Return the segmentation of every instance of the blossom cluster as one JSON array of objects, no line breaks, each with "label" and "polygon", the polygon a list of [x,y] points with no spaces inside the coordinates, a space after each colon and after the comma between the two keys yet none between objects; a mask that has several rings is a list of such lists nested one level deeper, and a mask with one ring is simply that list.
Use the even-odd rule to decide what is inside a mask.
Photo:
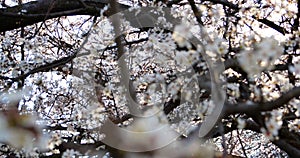
[{"label": "blossom cluster", "polygon": [[268,138],[271,140],[278,139],[278,135],[280,128],[281,130],[282,124],[282,112],[278,111],[273,111],[270,113],[270,117],[265,120],[265,124],[266,128],[261,128],[261,132]]},{"label": "blossom cluster", "polygon": [[260,76],[260,73],[265,70],[270,70],[274,67],[274,62],[281,56],[283,52],[283,47],[279,46],[277,41],[271,38],[267,38],[263,40],[252,49],[248,50],[244,50],[240,55],[238,59],[239,62],[242,68],[248,73],[248,77],[253,78],[255,74],[256,75]]}]

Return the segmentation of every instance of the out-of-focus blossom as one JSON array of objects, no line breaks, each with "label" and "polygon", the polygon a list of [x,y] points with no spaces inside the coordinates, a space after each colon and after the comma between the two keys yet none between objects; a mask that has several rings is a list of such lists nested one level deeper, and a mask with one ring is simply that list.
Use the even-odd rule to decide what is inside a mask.
[{"label": "out-of-focus blossom", "polygon": [[30,93],[31,89],[30,87],[26,87],[20,90],[16,90],[7,92],[0,93],[0,103],[2,103],[8,105],[13,105],[17,104],[21,100],[23,96],[28,96]]},{"label": "out-of-focus blossom", "polygon": [[163,158],[167,157],[178,158],[194,158],[203,157],[207,158],[214,157],[215,153],[212,147],[208,146],[205,146],[201,145],[200,140],[196,139],[193,139],[193,141],[187,141],[189,142],[183,141],[175,141],[163,148],[149,152],[149,154],[145,153],[129,153],[125,156],[129,158],[135,157],[138,158],[143,157],[148,158],[146,157],[157,158]]},{"label": "out-of-focus blossom", "polygon": [[132,125],[127,128],[127,132],[126,132],[121,135],[122,137],[120,141],[123,145],[132,150],[139,151],[144,151],[156,149],[161,148],[167,145],[172,142],[177,138],[176,133],[174,130],[169,127],[167,119],[163,112],[161,111],[157,108],[153,108],[149,110],[144,114],[148,117],[135,120],[135,121]]},{"label": "out-of-focus blossom", "polygon": [[240,129],[241,129],[245,128],[246,124],[246,121],[244,119],[238,118],[237,120],[238,126],[236,126]]},{"label": "out-of-focus blossom", "polygon": [[174,60],[175,58],[176,63],[180,66],[187,66],[187,67],[192,65],[198,58],[199,57],[199,53],[196,51],[191,50],[189,51],[182,51],[176,52],[175,56]]},{"label": "out-of-focus blossom", "polygon": [[208,158],[210,157],[214,157],[214,151],[212,147],[208,146],[203,147],[198,139],[194,139],[194,140],[189,142],[179,141],[174,142],[168,146],[164,149],[158,151],[156,155],[157,158],[162,157],[169,157],[180,158],[199,157],[204,157]]},{"label": "out-of-focus blossom", "polygon": [[175,26],[173,34],[173,38],[177,43],[179,46],[180,47],[184,47],[191,48],[191,44],[188,40],[192,37],[192,33],[190,31],[190,27],[187,26],[189,25],[186,25],[182,23],[182,24]]},{"label": "out-of-focus blossom", "polygon": [[9,110],[4,113],[5,114],[0,113],[0,141],[2,142],[6,142],[11,145],[19,149],[20,149],[24,148],[27,152],[31,151],[34,147],[36,147],[42,150],[46,149],[47,143],[47,138],[46,136],[42,134],[41,129],[37,126],[35,122],[36,120],[34,116],[30,115],[21,115],[17,113],[18,112],[13,110]]},{"label": "out-of-focus blossom", "polygon": [[274,136],[270,133],[272,132],[270,132],[266,129],[265,128],[261,128],[261,131],[265,137],[266,137],[270,140],[274,140]]}]

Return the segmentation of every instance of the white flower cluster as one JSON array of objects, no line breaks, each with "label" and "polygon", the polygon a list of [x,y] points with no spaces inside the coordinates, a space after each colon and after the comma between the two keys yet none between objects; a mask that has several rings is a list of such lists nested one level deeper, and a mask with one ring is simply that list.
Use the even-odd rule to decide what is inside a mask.
[{"label": "white flower cluster", "polygon": [[227,91],[231,96],[237,97],[236,98],[240,97],[240,93],[239,88],[240,85],[236,83],[228,83],[227,86],[228,90],[227,88]]},{"label": "white flower cluster", "polygon": [[293,88],[293,86],[290,82],[288,78],[283,74],[280,72],[276,71],[274,72],[268,72],[268,75],[267,75],[263,73],[261,76],[262,77],[258,79],[258,84],[256,85],[250,85],[250,88],[253,93],[250,94],[252,101],[258,102],[261,101],[270,101],[276,99],[278,99],[281,95],[281,93],[286,92]]},{"label": "white flower cluster", "polygon": [[261,132],[269,139],[272,140],[277,139],[278,135],[278,131],[281,129],[282,123],[282,112],[278,111],[273,111],[272,110],[271,115],[265,122],[266,128],[261,128]]},{"label": "white flower cluster", "polygon": [[300,118],[299,120],[300,114],[300,100],[298,99],[294,99],[290,101],[290,103],[297,111],[296,110],[295,115],[299,118],[289,122],[288,126],[290,130],[296,131],[300,131]]},{"label": "white flower cluster", "polygon": [[300,63],[299,62],[297,63],[293,64],[295,65],[290,65],[289,67],[289,71],[295,74],[297,76],[295,77],[300,77]]},{"label": "white flower cluster", "polygon": [[62,158],[71,158],[81,156],[80,152],[76,151],[73,149],[68,149],[62,154]]},{"label": "white flower cluster", "polygon": [[295,131],[296,132],[300,131],[300,119],[295,119],[295,120],[290,122],[288,125],[288,126],[290,130],[291,131]]},{"label": "white flower cluster", "polygon": [[142,56],[143,62],[150,60],[148,59],[154,57],[156,63],[163,66],[163,65],[167,66],[168,64],[172,62],[172,51],[173,53],[176,49],[176,45],[175,42],[172,37],[172,34],[170,33],[165,34],[162,32],[157,33],[149,32],[149,39],[142,47],[144,51],[139,50],[138,53],[138,54]]},{"label": "white flower cluster", "polygon": [[169,53],[175,50],[176,46],[175,43],[172,38],[171,34],[169,33],[165,35],[161,32],[159,33],[151,33],[149,36],[149,44],[156,50],[163,53]]},{"label": "white flower cluster", "polygon": [[85,53],[85,51],[97,56],[100,52],[108,46],[114,43],[114,35],[113,28],[109,21],[107,20],[103,20],[102,22],[97,25],[95,25],[93,29],[92,29],[89,37],[88,40],[84,46],[84,48],[81,53]]},{"label": "white flower cluster", "polygon": [[237,121],[238,125],[237,128],[240,129],[244,129],[246,126],[246,120],[241,118],[238,118]]},{"label": "white flower cluster", "polygon": [[62,143],[62,139],[60,134],[58,133],[53,133],[55,134],[51,135],[51,137],[48,143],[48,147],[51,149],[53,149],[57,146],[58,146]]},{"label": "white flower cluster", "polygon": [[175,53],[175,58],[174,58],[176,62],[176,63],[179,67],[183,66],[184,67],[186,66],[187,67],[191,66],[198,58],[199,57],[199,53],[198,52],[193,50],[188,50],[190,51],[179,51]]},{"label": "white flower cluster", "polygon": [[182,24],[175,26],[173,34],[173,38],[177,43],[179,46],[180,47],[184,47],[191,48],[191,44],[188,40],[192,37],[192,33],[190,31],[191,28],[187,25],[183,23]]},{"label": "white flower cluster", "polygon": [[164,25],[162,26],[169,29],[174,25],[172,23],[168,22],[166,18],[164,17],[158,17],[158,23]]},{"label": "white flower cluster", "polygon": [[218,55],[224,55],[226,53],[227,49],[226,42],[222,39],[217,36],[214,32],[210,32],[209,34],[213,37],[211,37],[212,41],[208,41],[206,45],[205,44],[206,52],[210,57],[214,57]]},{"label": "white flower cluster", "polygon": [[298,99],[294,99],[290,101],[290,103],[293,107],[297,109],[296,114],[295,112],[296,116],[298,116],[299,118],[300,114],[300,100]]},{"label": "white flower cluster", "polygon": [[242,52],[241,53],[238,59],[239,62],[241,66],[248,74],[248,76],[252,78],[255,75],[260,75],[261,72],[265,70],[269,70],[273,68],[273,65],[275,61],[276,60],[281,56],[283,52],[283,48],[277,44],[277,43],[274,39],[270,38],[266,38],[261,41],[253,50],[246,50]]},{"label": "white flower cluster", "polygon": [[215,107],[215,105],[212,100],[211,100],[205,99],[207,100],[202,101],[200,105],[198,107],[197,105],[197,110],[199,115],[203,120],[205,116],[210,115],[213,111]]},{"label": "white flower cluster", "polygon": [[271,1],[266,1],[272,6],[274,6],[275,12],[279,13],[280,14],[284,14],[288,13],[289,16],[289,14],[293,14],[297,13],[297,4],[296,6],[297,1],[293,0],[288,1],[278,0],[269,0]]}]

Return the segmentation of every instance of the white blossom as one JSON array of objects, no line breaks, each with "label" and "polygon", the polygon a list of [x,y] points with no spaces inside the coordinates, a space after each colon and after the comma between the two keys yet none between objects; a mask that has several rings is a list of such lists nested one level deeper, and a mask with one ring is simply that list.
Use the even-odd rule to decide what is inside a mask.
[{"label": "white blossom", "polygon": [[81,155],[80,152],[76,151],[73,149],[68,149],[62,154],[62,158],[73,158],[77,157]]},{"label": "white blossom", "polygon": [[52,135],[51,136],[51,137],[48,143],[48,147],[51,149],[54,149],[56,147],[54,146],[58,146],[62,143],[62,139],[60,135],[61,134],[56,133]]},{"label": "white blossom", "polygon": [[268,118],[265,122],[266,128],[262,128],[261,130],[264,135],[271,140],[274,140],[275,137],[276,139],[278,135],[278,131],[281,129],[282,123],[282,112],[276,111],[272,111],[271,114],[270,118]]},{"label": "white blossom", "polygon": [[274,62],[281,56],[283,52],[283,48],[277,44],[277,43],[274,39],[270,38],[265,38],[267,39],[264,39],[259,43],[255,49],[251,50],[246,50],[242,52],[241,53],[238,59],[239,62],[242,68],[248,73],[248,77],[253,78],[255,74],[256,75],[260,75],[261,72],[265,70],[269,70],[273,68]]},{"label": "white blossom", "polygon": [[237,128],[241,129],[245,128],[246,124],[246,121],[244,119],[238,118],[237,121],[238,125]]},{"label": "white blossom", "polygon": [[191,48],[191,42],[190,44],[189,40],[192,36],[192,33],[190,31],[190,27],[183,23],[179,25],[177,25],[175,26],[173,34],[173,38],[177,43],[180,47],[186,47]]}]

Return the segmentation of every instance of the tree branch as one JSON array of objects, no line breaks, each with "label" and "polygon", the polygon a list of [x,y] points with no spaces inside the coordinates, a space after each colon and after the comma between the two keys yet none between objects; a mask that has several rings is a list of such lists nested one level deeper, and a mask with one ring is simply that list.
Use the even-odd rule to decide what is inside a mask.
[{"label": "tree branch", "polygon": [[249,113],[247,112],[254,113],[258,112],[269,111],[278,108],[289,102],[292,99],[296,97],[300,96],[300,87],[295,87],[286,93],[281,95],[282,96],[273,101],[268,102],[264,103],[255,103],[249,104],[245,103],[235,104],[231,104],[227,103],[225,106],[225,112],[227,116],[231,114],[244,113]]},{"label": "tree branch", "polygon": [[[260,19],[253,16],[251,17],[253,18],[259,22],[268,26],[271,28],[272,28],[277,31],[284,35],[287,33],[288,33],[288,31],[282,27],[269,20],[265,18]],[[240,8],[239,9],[238,5],[232,3],[226,0],[206,0],[204,1],[209,1],[215,4],[221,4],[230,8],[236,11],[238,11]]]},{"label": "tree branch", "polygon": [[297,158],[295,157],[300,157],[300,150],[296,148],[283,139],[279,139],[279,140],[272,141],[273,143],[283,150],[286,151],[289,156],[290,157]]},{"label": "tree branch", "polygon": [[273,22],[265,18],[260,19],[253,16],[251,17],[257,20],[257,21],[262,23],[270,27],[284,35],[287,33],[288,33],[288,31],[282,27],[281,27]]},{"label": "tree branch", "polygon": [[[45,20],[54,18],[62,16],[81,15],[99,15],[101,9],[105,7],[109,2],[106,0],[88,0],[82,1],[86,6],[83,5],[80,1],[76,0],[55,0],[53,4],[51,0],[37,0],[39,1],[34,1],[26,3],[25,4],[8,8],[0,9],[0,32],[12,30],[18,28],[23,27],[37,23]],[[128,9],[129,6],[118,4],[120,10]],[[115,13],[115,12],[108,10],[105,14],[107,17]],[[51,7],[50,13],[48,15],[47,13]]]},{"label": "tree branch", "polygon": [[0,76],[0,79],[9,80],[14,81],[12,82],[18,81],[24,79],[28,76],[35,73],[40,72],[44,72],[65,64],[69,62],[75,58],[77,53],[74,53],[73,55],[66,57],[64,57],[58,60],[56,60],[48,64],[43,65],[33,69],[33,70],[28,71],[30,72],[24,73],[24,74],[14,78],[12,78],[4,76]]},{"label": "tree branch", "polygon": [[89,155],[101,155],[101,151],[102,152],[102,156],[104,156],[105,152],[105,151],[98,150],[96,149],[102,145],[107,145],[100,141],[97,142],[88,144],[81,144],[70,142],[64,142],[60,144],[60,145],[56,148],[59,149],[61,153],[67,150],[68,149],[73,149],[80,152],[82,154],[89,153]]}]

